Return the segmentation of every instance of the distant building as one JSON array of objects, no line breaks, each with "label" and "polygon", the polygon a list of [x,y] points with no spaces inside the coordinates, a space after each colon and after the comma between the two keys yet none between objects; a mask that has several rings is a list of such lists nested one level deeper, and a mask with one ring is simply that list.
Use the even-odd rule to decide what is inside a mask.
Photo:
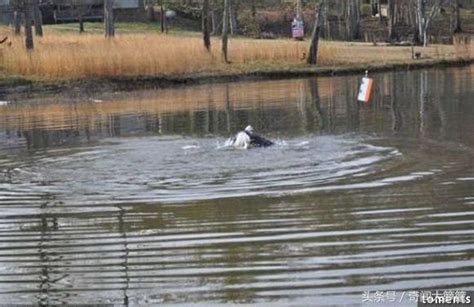
[{"label": "distant building", "polygon": [[[43,0],[41,7],[44,20],[55,23],[73,21],[77,20],[79,10],[82,10],[84,20],[103,20],[103,10],[104,0]],[[114,0],[114,7],[118,16],[130,16],[133,20],[140,12],[144,12],[144,4],[143,0]]]},{"label": "distant building", "polygon": [[[77,21],[79,14],[82,14],[84,20],[103,20],[103,12],[104,0],[39,0],[44,23],[56,23]],[[144,14],[144,0],[114,0],[114,6],[117,16],[122,17],[129,17],[136,20],[139,16]],[[0,22],[8,24],[12,22],[13,15],[12,0],[0,0]]]},{"label": "distant building", "polygon": [[13,9],[12,9],[10,4],[10,0],[0,0],[0,23],[7,24],[13,23],[12,22],[13,18]]}]

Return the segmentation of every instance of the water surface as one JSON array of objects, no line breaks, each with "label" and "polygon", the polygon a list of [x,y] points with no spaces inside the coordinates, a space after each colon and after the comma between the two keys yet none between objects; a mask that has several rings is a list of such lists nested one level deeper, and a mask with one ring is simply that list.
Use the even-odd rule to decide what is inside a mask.
[{"label": "water surface", "polygon": [[[347,77],[230,83],[128,93],[108,93],[91,97],[53,97],[42,99],[14,101],[0,108],[0,302],[5,303],[71,304],[90,303],[137,304],[172,303],[256,303],[325,304],[360,303],[363,291],[387,290],[455,289],[474,290],[474,166],[474,92],[473,67],[375,74],[376,89],[371,104],[356,103],[359,77]],[[260,133],[276,141],[277,145],[267,149],[237,150],[224,146],[227,138],[250,123]]]}]

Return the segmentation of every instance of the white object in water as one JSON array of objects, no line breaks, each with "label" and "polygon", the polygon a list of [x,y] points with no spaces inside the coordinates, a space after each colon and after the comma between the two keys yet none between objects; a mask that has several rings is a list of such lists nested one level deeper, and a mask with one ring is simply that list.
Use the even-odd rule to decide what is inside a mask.
[{"label": "white object in water", "polygon": [[250,147],[251,139],[248,133],[252,133],[253,131],[253,127],[249,125],[244,129],[246,130],[239,132],[236,136],[234,141],[232,145],[236,148],[243,149],[247,149]]},{"label": "white object in water", "polygon": [[0,106],[5,106],[9,104],[11,102],[7,101],[0,101]]},{"label": "white object in water", "polygon": [[183,150],[196,149],[200,148],[200,146],[196,145],[186,145],[182,147]]},{"label": "white object in water", "polygon": [[361,101],[365,102],[369,102],[372,92],[373,84],[374,80],[373,79],[368,77],[368,71],[366,71],[366,75],[365,76],[362,80],[358,96],[358,100]]},{"label": "white object in water", "polygon": [[266,147],[274,145],[274,142],[266,139],[254,133],[253,132],[253,127],[249,125],[245,129],[245,130],[240,132],[233,138],[228,141],[228,144],[240,149],[247,149],[251,147]]}]

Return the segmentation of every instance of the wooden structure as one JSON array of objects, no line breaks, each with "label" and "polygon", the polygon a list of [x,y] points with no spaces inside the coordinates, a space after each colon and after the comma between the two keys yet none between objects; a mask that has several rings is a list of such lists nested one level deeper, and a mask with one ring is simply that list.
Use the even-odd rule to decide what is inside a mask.
[{"label": "wooden structure", "polygon": [[[48,21],[58,23],[62,22],[77,21],[80,12],[82,14],[84,20],[102,20],[104,17],[104,0],[47,0],[42,3],[41,8],[44,16]],[[120,11],[128,14],[132,16],[139,11],[144,12],[144,4],[142,0],[113,0],[113,9],[120,15]]]},{"label": "wooden structure", "polygon": [[[43,18],[43,22],[46,24],[78,21],[78,17],[82,15],[83,21],[101,21],[104,17],[104,0],[39,0],[39,5]],[[143,14],[144,17],[144,0],[114,0],[114,4],[113,8],[116,15],[123,19],[127,19],[135,20],[140,19]],[[7,23],[11,23],[13,19],[13,15],[12,0],[0,0],[0,22]]]}]

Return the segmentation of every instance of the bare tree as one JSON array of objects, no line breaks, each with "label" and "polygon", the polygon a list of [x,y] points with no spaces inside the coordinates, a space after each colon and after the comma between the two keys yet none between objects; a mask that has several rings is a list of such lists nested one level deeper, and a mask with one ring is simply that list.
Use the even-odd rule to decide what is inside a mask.
[{"label": "bare tree", "polygon": [[349,4],[346,11],[346,21],[348,37],[351,40],[359,39],[360,38],[360,34],[361,16],[360,7],[361,5],[360,0],[350,0]]},{"label": "bare tree", "polygon": [[436,0],[432,5],[431,10],[429,14],[427,14],[427,0],[418,0],[415,2],[415,6],[417,14],[417,20],[419,36],[424,47],[426,47],[428,43],[428,30],[431,22],[433,18],[438,12],[440,8],[441,4],[441,0]]},{"label": "bare tree", "polygon": [[378,12],[379,22],[382,23],[383,23],[383,19],[384,20],[382,15],[382,11],[381,4],[380,0],[376,0],[378,10],[377,14]]},{"label": "bare tree", "polygon": [[410,18],[410,23],[413,29],[413,43],[416,44],[421,44],[421,39],[419,31],[418,20],[418,15],[415,2],[419,0],[409,0]]},{"label": "bare tree", "polygon": [[160,27],[162,34],[165,30],[165,18],[166,18],[164,10],[163,1],[164,0],[160,0]]},{"label": "bare tree", "polygon": [[15,10],[17,11],[14,11],[14,31],[15,35],[20,35],[21,33],[22,15],[20,11],[19,10]]},{"label": "bare tree", "polygon": [[35,31],[35,35],[38,36],[42,37],[43,35],[43,29],[42,24],[43,26],[43,20],[41,11],[39,5],[39,0],[32,0],[33,2],[33,15]]},{"label": "bare tree", "polygon": [[370,0],[370,4],[371,14],[372,17],[376,16],[378,13],[378,1],[376,0]]},{"label": "bare tree", "polygon": [[84,19],[83,17],[86,12],[87,8],[85,5],[78,5],[77,8],[77,16],[79,23],[79,32],[81,33],[85,32],[84,23]]},{"label": "bare tree", "polygon": [[251,11],[252,21],[255,22],[256,20],[256,15],[257,11],[256,4],[256,0],[255,0],[251,2]]},{"label": "bare tree", "polygon": [[25,0],[24,5],[24,13],[25,33],[25,41],[26,49],[29,50],[33,50],[34,48],[33,36],[32,27],[33,20],[32,19],[32,14],[33,8],[32,1],[34,0]]},{"label": "bare tree", "polygon": [[229,63],[228,58],[228,41],[229,21],[229,8],[230,0],[224,0],[223,20],[222,31],[222,55],[226,63]]},{"label": "bare tree", "polygon": [[237,32],[238,27],[237,22],[237,9],[238,11],[237,1],[235,1],[232,3],[229,2],[229,15],[230,29],[230,33],[232,34],[236,34]]},{"label": "bare tree", "polygon": [[79,32],[81,33],[85,32],[84,22],[83,18],[83,14],[80,14],[78,18],[79,20],[78,19],[79,23]]},{"label": "bare tree", "polygon": [[210,12],[210,16],[211,30],[212,28],[211,33],[212,34],[214,35],[217,34],[218,24],[217,26],[217,21],[215,20],[219,19],[216,17],[216,13],[214,9],[211,9]]},{"label": "bare tree", "polygon": [[105,0],[104,3],[104,18],[105,36],[109,38],[110,38],[114,37],[115,33],[114,16],[113,12],[114,0]]},{"label": "bare tree", "polygon": [[396,17],[396,9],[395,0],[388,0],[388,33],[389,41],[395,41],[396,39],[396,35],[394,25],[395,27],[396,20],[395,15]]},{"label": "bare tree", "polygon": [[156,22],[156,17],[154,7],[154,1],[149,0],[147,4],[147,15],[148,21],[152,22]]},{"label": "bare tree", "polygon": [[15,35],[19,35],[21,34],[22,16],[23,15],[22,12],[24,7],[24,3],[21,3],[24,1],[18,0],[13,0],[12,2],[12,6],[14,10],[14,16],[13,14],[14,20],[14,31]]},{"label": "bare tree", "polygon": [[460,9],[460,0],[454,0],[453,3],[453,17],[454,22],[453,23],[454,29],[454,33],[457,33],[462,32],[461,22]]},{"label": "bare tree", "polygon": [[302,10],[303,10],[302,6],[303,8],[302,0],[297,0],[296,3],[296,18],[297,20],[301,20],[303,19],[303,15]]},{"label": "bare tree", "polygon": [[210,32],[209,11],[209,0],[203,0],[202,15],[202,24],[203,40],[205,48],[209,51],[210,51],[211,44],[210,37]]},{"label": "bare tree", "polygon": [[322,15],[323,8],[325,4],[325,0],[322,0],[319,5],[318,9],[316,13],[315,21],[311,38],[307,61],[308,64],[315,65],[317,64],[317,56],[321,25]]}]

